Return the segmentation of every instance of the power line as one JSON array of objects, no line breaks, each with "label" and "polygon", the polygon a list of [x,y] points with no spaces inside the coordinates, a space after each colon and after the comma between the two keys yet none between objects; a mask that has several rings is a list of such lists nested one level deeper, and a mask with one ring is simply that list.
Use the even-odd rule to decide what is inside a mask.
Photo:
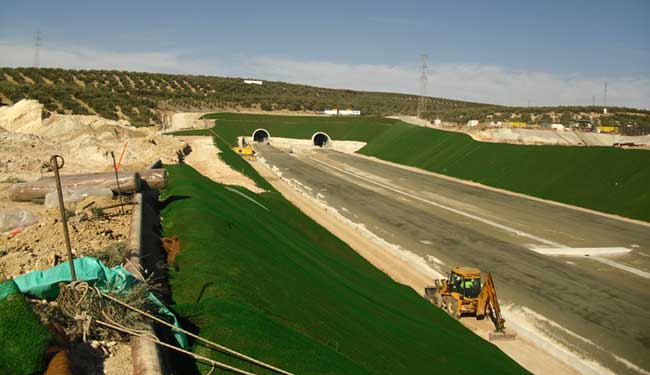
[{"label": "power line", "polygon": [[40,67],[40,49],[42,40],[42,36],[41,32],[39,27],[39,29],[37,29],[34,36],[33,53],[33,67],[37,68]]},{"label": "power line", "polygon": [[421,59],[420,72],[419,83],[420,95],[418,103],[417,112],[417,117],[420,119],[426,108],[427,83],[428,79],[427,77],[428,65],[428,54],[421,54]]}]

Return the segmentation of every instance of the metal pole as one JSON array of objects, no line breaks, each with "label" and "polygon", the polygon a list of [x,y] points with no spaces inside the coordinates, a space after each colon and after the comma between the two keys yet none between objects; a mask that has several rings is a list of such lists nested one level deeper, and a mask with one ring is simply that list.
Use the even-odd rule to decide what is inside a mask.
[{"label": "metal pole", "polygon": [[125,213],[123,203],[123,199],[121,193],[117,168],[115,159],[113,151],[111,151],[111,155],[113,162],[115,176],[118,194],[120,200],[120,204],[122,204],[121,208],[121,212],[123,216]]},{"label": "metal pole", "polygon": [[[70,268],[72,282],[77,280],[76,275],[74,264],[74,260],[72,252],[68,229],[67,221],[67,217],[65,209],[60,178],[59,173],[59,168],[62,168],[64,164],[64,160],[61,156],[57,155],[53,155],[50,160],[50,165],[54,172],[56,184],[59,205],[63,229],[64,236]],[[61,165],[58,164],[58,159],[62,160],[61,161]]]}]

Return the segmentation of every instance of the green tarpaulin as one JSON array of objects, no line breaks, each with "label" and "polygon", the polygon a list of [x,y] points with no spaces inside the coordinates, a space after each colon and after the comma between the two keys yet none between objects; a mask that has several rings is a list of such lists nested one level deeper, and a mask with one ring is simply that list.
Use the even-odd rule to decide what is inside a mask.
[{"label": "green tarpaulin", "polygon": [[[135,285],[141,282],[122,266],[110,268],[95,258],[88,257],[74,259],[74,264],[77,280],[84,281],[97,286],[103,292],[115,294],[126,293]],[[66,262],[44,271],[35,271],[16,277],[14,281],[22,293],[33,298],[52,300],[58,296],[59,290],[58,284],[71,282],[70,264]],[[177,319],[171,311],[149,291],[149,299],[159,306],[157,314],[169,317],[176,327],[180,327]],[[185,349],[189,348],[187,337],[182,333],[175,330],[174,335],[180,346]]]}]

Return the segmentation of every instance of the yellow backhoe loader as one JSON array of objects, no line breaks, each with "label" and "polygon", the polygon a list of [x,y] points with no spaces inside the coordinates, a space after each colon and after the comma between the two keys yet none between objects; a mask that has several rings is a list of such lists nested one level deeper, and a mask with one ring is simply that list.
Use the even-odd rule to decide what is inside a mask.
[{"label": "yellow backhoe loader", "polygon": [[236,153],[247,159],[252,159],[255,154],[255,152],[250,144],[247,143],[244,137],[242,137],[240,141],[238,140],[239,145],[232,148]]},{"label": "yellow backhoe loader", "polygon": [[434,285],[425,288],[425,297],[435,305],[447,312],[451,316],[459,320],[463,316],[475,316],[478,320],[489,316],[495,327],[495,332],[490,334],[490,339],[515,339],[515,334],[505,332],[505,320],[502,316],[493,280],[490,273],[486,273],[483,284],[481,284],[481,270],[474,268],[457,266],[452,268],[447,279],[439,279],[434,281]]}]

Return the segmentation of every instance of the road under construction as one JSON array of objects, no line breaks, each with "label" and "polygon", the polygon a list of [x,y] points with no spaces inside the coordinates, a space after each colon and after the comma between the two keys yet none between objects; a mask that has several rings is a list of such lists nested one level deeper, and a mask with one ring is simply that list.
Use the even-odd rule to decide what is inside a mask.
[{"label": "road under construction", "polygon": [[442,275],[455,265],[465,265],[491,272],[497,283],[506,321],[519,330],[529,330],[549,341],[539,345],[561,347],[565,360],[583,362],[577,368],[582,372],[649,373],[650,328],[647,324],[650,299],[650,225],[497,190],[353,154],[347,154],[320,147],[298,153],[279,149],[269,144],[260,143],[255,145],[259,157],[286,181],[293,181],[306,194],[326,204],[351,222],[360,224],[383,240],[413,254],[433,270]]}]

